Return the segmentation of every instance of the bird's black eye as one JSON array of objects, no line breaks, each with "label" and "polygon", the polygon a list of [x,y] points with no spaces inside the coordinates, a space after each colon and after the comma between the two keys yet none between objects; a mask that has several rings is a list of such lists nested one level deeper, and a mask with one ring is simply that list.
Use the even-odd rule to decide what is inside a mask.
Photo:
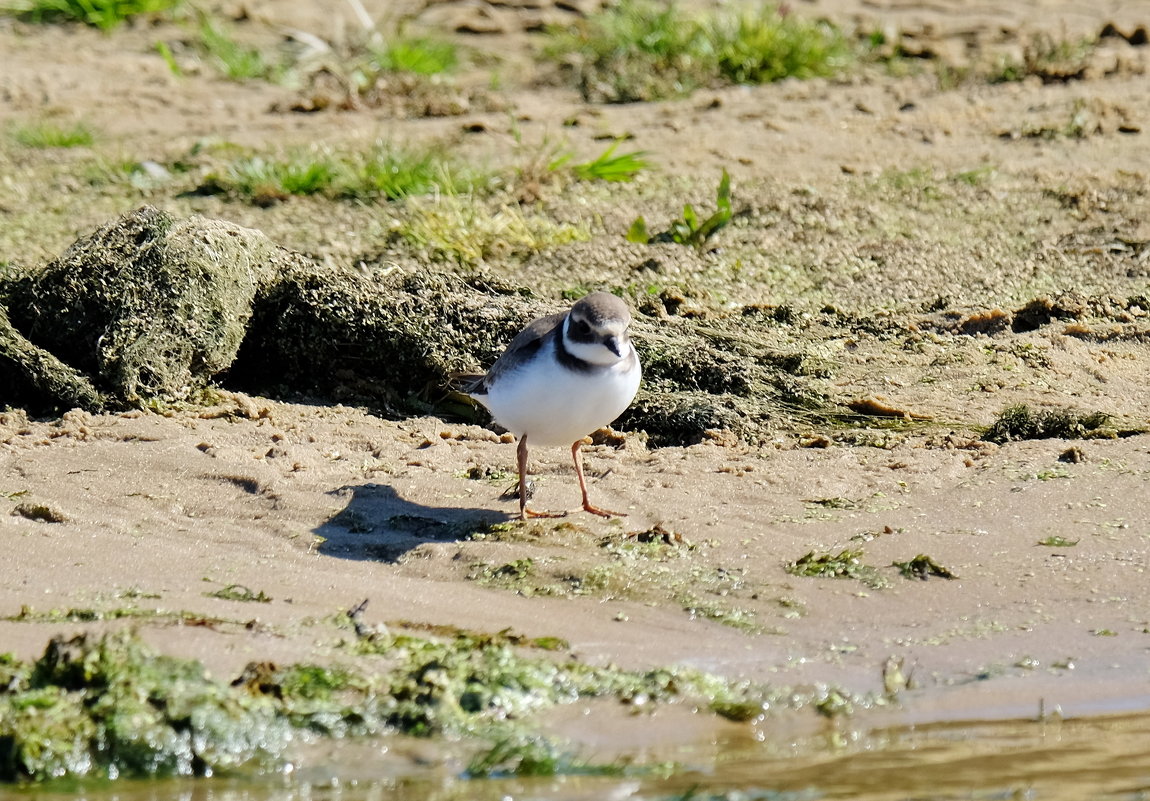
[{"label": "bird's black eye", "polygon": [[588,341],[592,338],[592,334],[590,326],[585,320],[572,320],[569,324],[569,335],[573,340]]}]

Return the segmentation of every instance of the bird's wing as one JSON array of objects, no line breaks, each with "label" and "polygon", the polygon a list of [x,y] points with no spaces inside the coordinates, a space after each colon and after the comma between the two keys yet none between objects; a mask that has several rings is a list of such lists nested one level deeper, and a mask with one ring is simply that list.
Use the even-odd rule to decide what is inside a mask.
[{"label": "bird's wing", "polygon": [[544,343],[558,328],[566,315],[565,311],[536,319],[530,323],[515,336],[501,355],[483,377],[476,381],[469,393],[478,395],[486,394],[493,381],[511,366],[516,364],[524,357],[529,356],[538,350]]}]

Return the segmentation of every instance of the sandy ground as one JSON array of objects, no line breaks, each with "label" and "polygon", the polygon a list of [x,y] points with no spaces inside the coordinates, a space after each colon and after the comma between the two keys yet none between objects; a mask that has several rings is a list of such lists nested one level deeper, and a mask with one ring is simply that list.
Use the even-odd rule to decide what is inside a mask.
[{"label": "sandy ground", "polygon": [[[138,415],[95,417],[73,412],[60,422],[29,423],[10,413],[1,432],[7,505],[43,504],[63,520],[32,520],[15,513],[0,517],[12,557],[0,594],[7,612],[72,608],[188,610],[237,623],[189,627],[145,620],[142,631],[165,650],[203,659],[220,675],[232,675],[253,659],[298,660],[331,657],[330,642],[316,641],[304,621],[332,616],[368,597],[372,622],[410,621],[565,638],[581,660],[633,667],[680,663],[719,673],[791,684],[833,681],[855,690],[882,690],[882,666],[889,657],[902,658],[915,688],[901,714],[913,719],[1037,714],[1043,700],[1068,714],[1144,705],[1147,643],[1147,516],[1139,503],[1150,475],[1150,444],[1145,437],[1083,443],[1084,463],[1059,462],[1065,442],[1016,443],[987,453],[916,447],[757,450],[711,445],[660,449],[591,447],[588,461],[596,501],[629,514],[620,524],[573,513],[573,527],[545,527],[509,542],[459,541],[452,526],[506,520],[515,503],[499,500],[500,484],[467,478],[469,468],[506,465],[514,449],[480,428],[450,427],[432,418],[393,424],[352,409],[258,403],[258,419]],[[607,588],[584,598],[559,590],[530,597],[468,581],[477,568],[533,559],[538,587],[566,586],[564,580],[613,562],[595,543],[613,531],[642,532],[656,525],[684,537],[695,549],[675,548],[662,560],[626,562]],[[890,586],[790,576],[783,566],[810,551],[835,552],[857,546]],[[541,475],[537,503],[546,508],[573,507],[578,494],[562,453],[542,453],[534,460]],[[50,633],[77,628],[57,623],[0,623],[5,648],[34,656]],[[959,578],[906,580],[889,564],[927,553]],[[267,605],[219,600],[205,594],[235,583],[272,597]],[[750,623],[749,632],[691,613],[685,607],[712,608]],[[1078,543],[1073,547],[1041,547],[1048,536]]]},{"label": "sandy ground", "polygon": [[[144,636],[167,652],[199,658],[224,677],[253,660],[298,661],[333,658],[333,644],[308,621],[331,617],[367,597],[372,623],[409,621],[564,638],[580,660],[636,667],[683,663],[725,675],[794,684],[835,681],[853,690],[882,690],[882,665],[900,659],[912,685],[883,723],[1036,715],[1043,706],[1074,714],[1150,708],[1150,435],[1086,441],[1037,440],[998,447],[977,441],[972,424],[986,425],[1009,401],[1102,409],[1132,428],[1146,426],[1148,336],[1138,314],[1085,324],[1088,334],[1060,322],[1033,332],[953,332],[964,312],[933,318],[921,311],[898,322],[925,332],[929,359],[887,340],[840,336],[824,344],[839,370],[829,383],[840,397],[881,397],[939,424],[867,446],[818,441],[820,431],[781,431],[776,441],[756,446],[720,440],[684,448],[648,449],[635,433],[623,445],[586,448],[593,498],[629,516],[611,523],[573,512],[567,526],[543,525],[510,538],[464,539],[458,533],[508,519],[515,503],[498,497],[511,480],[514,447],[486,429],[428,418],[389,422],[357,408],[244,398],[209,413],[86,415],[31,421],[18,410],[0,415],[0,616],[0,650],[33,657],[56,632],[115,625],[16,621],[22,608],[185,611],[217,621],[183,626],[162,615],[137,622]],[[946,174],[994,163],[1004,176],[984,202],[1031,184],[1068,187],[1061,200],[1035,200],[1051,252],[1096,250],[1096,261],[1065,266],[1086,292],[1145,293],[1150,104],[1143,49],[1117,40],[1106,45],[1098,78],[1061,84],[974,85],[939,91],[927,76],[875,78],[846,85],[821,81],[702,93],[686,100],[632,107],[588,107],[570,91],[539,87],[515,96],[520,135],[541,138],[575,113],[586,123],[564,131],[581,154],[599,152],[598,134],[625,132],[688,180],[735,164],[748,194],[850,196],[847,181],[917,164]],[[486,155],[511,147],[512,124],[505,112],[402,122],[379,114],[297,115],[267,112],[286,90],[168,74],[149,48],[154,34],[138,28],[112,38],[85,31],[40,30],[0,24],[0,125],[46,116],[82,116],[112,139],[109,153],[173,154],[210,135],[246,145],[376,137],[453,135],[475,119],[487,127],[459,147]],[[1138,4],[1013,3],[1006,12],[974,4],[855,3],[800,3],[803,12],[900,28],[956,59],[998,41],[1016,49],[1030,31],[1095,34],[1109,21],[1127,32],[1150,20]],[[130,206],[120,197],[8,150],[0,215],[9,232],[2,260],[31,265]],[[208,198],[170,198],[164,204],[260,227],[280,243],[339,261],[368,247],[357,209],[318,219],[304,202],[263,210]],[[1016,307],[1042,289],[1061,288],[1053,255],[1031,282],[971,281],[971,264],[939,261],[940,288],[955,287],[952,309]],[[859,547],[884,584],[790,576],[784,566],[811,551],[836,553]],[[539,506],[573,509],[578,494],[564,451],[535,451]],[[1097,136],[1020,141],[1010,134],[1085,105],[1098,118]],[[250,15],[329,33],[335,22],[296,2],[247,4]],[[602,539],[657,527],[671,534],[655,558],[604,550]],[[890,565],[925,554],[957,578],[905,579]],[[232,584],[267,594],[269,603],[240,603],[205,595]],[[531,575],[519,581],[487,581],[498,567],[530,559]],[[480,45],[496,49],[523,41],[511,22]],[[785,289],[761,284],[742,301],[784,303]],[[951,246],[979,262],[982,240],[959,234]],[[797,202],[776,212],[799,222],[819,209]],[[867,306],[871,287],[861,280],[855,306]],[[506,23],[507,6],[486,8]]]}]

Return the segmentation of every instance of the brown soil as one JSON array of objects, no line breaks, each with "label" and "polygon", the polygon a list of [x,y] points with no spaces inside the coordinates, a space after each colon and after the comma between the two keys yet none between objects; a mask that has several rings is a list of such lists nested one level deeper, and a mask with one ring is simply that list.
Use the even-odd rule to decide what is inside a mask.
[{"label": "brown soil", "polygon": [[[1118,432],[1147,426],[1150,209],[1146,48],[1110,36],[1084,75],[1066,82],[940,84],[935,71],[705,91],[683,100],[632,106],[586,106],[571,89],[518,85],[506,92],[507,110],[403,120],[382,109],[308,114],[271,111],[298,96],[295,90],[198,74],[172,77],[152,45],[184,35],[175,25],[137,26],[109,36],[75,28],[33,27],[1,20],[0,128],[45,118],[86,121],[102,134],[95,148],[45,154],[6,144],[0,152],[0,264],[38,265],[106,221],[145,202],[240,223],[338,267],[388,263],[390,218],[402,208],[296,199],[265,208],[153,186],[132,192],[91,178],[92,163],[176,159],[207,138],[260,148],[448,137],[466,158],[502,164],[526,161],[522,144],[562,140],[582,158],[602,151],[602,136],[626,135],[663,168],[630,186],[543,193],[542,206],[557,219],[596,220],[592,242],[485,267],[554,299],[568,286],[651,284],[673,288],[675,311],[721,316],[748,303],[793,307],[795,321],[768,333],[778,345],[827,364],[817,387],[837,403],[902,422],[890,428],[830,429],[789,420],[755,444],[719,433],[692,447],[649,448],[641,435],[585,449],[595,502],[629,515],[611,523],[574,512],[565,526],[538,525],[503,538],[461,539],[457,532],[506,519],[513,446],[484,428],[428,418],[387,420],[353,407],[236,397],[217,410],[30,419],[16,410],[0,416],[0,533],[9,561],[0,578],[0,611],[141,606],[253,621],[249,627],[142,624],[143,635],[166,651],[198,658],[226,677],[253,660],[294,661],[330,658],[333,650],[304,624],[369,598],[373,622],[410,621],[565,638],[580,660],[637,667],[681,663],[732,676],[799,684],[836,681],[853,690],[882,690],[882,665],[899,658],[912,683],[892,721],[1036,715],[1042,703],[1068,714],[1149,706],[1144,694],[1150,636],[1149,436],[985,444],[977,433],[1011,403],[1109,413]],[[1032,0],[1000,12],[975,4],[826,1],[798,4],[801,13],[907,32],[926,54],[959,68],[1020,49],[1042,30],[1063,38],[1150,23],[1134,4]],[[623,244],[620,233],[638,212],[657,225],[689,202],[707,207],[721,167],[733,174],[740,215],[711,252]],[[302,2],[246,3],[253,39],[269,35],[266,21],[334,38],[355,23],[341,6],[333,19]],[[884,584],[793,576],[784,567],[809,552],[837,554],[858,547]],[[531,66],[523,19],[504,5],[466,5],[499,30],[466,41]],[[564,452],[534,452],[540,507],[573,507],[577,492]],[[33,657],[67,623],[0,622],[0,650]],[[601,541],[661,526],[667,540],[655,558],[610,551]],[[891,564],[927,554],[957,578],[904,579]],[[269,595],[267,605],[207,598],[204,593],[235,583]],[[529,577],[487,581],[500,566],[531,559]],[[422,21],[445,25],[464,4],[435,3]]]}]

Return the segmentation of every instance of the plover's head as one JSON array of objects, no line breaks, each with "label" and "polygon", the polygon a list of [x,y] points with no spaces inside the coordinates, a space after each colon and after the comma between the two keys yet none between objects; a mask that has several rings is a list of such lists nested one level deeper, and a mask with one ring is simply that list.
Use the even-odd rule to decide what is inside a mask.
[{"label": "plover's head", "polygon": [[629,352],[631,315],[626,303],[616,296],[605,292],[596,292],[586,296],[574,304],[566,318],[563,332],[564,342],[569,352],[580,359],[597,365],[610,365],[626,358]]}]

